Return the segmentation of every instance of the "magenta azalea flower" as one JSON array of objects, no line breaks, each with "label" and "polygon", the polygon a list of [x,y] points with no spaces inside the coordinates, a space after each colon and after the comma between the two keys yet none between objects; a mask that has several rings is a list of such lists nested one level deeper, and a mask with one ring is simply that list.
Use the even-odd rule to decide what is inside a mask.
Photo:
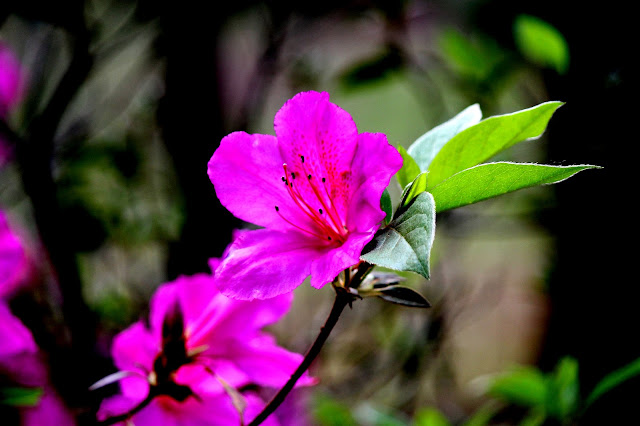
[{"label": "magenta azalea flower", "polygon": [[220,202],[240,219],[266,228],[245,233],[234,242],[232,252],[222,263],[217,271],[217,282],[223,294],[238,299],[265,299],[292,291],[311,274],[311,286],[319,288],[332,281],[341,271],[358,263],[362,249],[373,237],[385,215],[380,206],[380,199],[391,178],[402,166],[401,156],[388,142],[384,133],[359,133],[353,120],[348,113],[329,101],[328,93],[304,92],[292,98],[276,114],[274,124],[276,136],[236,132],[224,137],[208,165],[208,173]]},{"label": "magenta azalea flower", "polygon": [[12,314],[6,305],[0,300],[0,387],[34,389],[40,389],[42,393],[38,402],[35,406],[15,407],[16,413],[20,420],[18,424],[29,426],[52,424],[63,426],[75,424],[75,421],[49,383],[47,367],[40,352],[30,332],[17,317]]},{"label": "magenta azalea flower", "polygon": [[[159,288],[151,300],[149,325],[139,322],[120,333],[114,340],[112,352],[116,366],[128,376],[120,381],[121,394],[104,401],[98,414],[100,420],[128,412],[153,392],[151,402],[131,417],[135,425],[240,425],[240,417],[230,395],[238,390],[260,387],[281,387],[302,360],[302,356],[279,347],[271,335],[261,332],[263,327],[277,321],[290,307],[291,297],[284,296],[266,301],[247,302],[230,299],[220,294],[211,275],[200,274],[193,276],[184,276]],[[250,392],[242,392],[246,407],[244,418],[247,422],[257,415],[265,402]],[[301,384],[311,384],[315,382],[306,375]]]},{"label": "magenta azalea flower", "polygon": [[25,251],[16,235],[11,231],[4,214],[0,209],[0,299],[9,297],[19,285],[23,282],[27,275],[28,269],[28,265]]}]

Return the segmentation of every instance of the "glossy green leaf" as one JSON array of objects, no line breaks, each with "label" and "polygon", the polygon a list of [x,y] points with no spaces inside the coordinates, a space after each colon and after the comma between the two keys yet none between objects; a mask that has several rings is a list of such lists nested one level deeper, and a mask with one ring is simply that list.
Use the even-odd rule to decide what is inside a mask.
[{"label": "glossy green leaf", "polygon": [[409,185],[404,188],[398,210],[395,215],[396,216],[401,212],[401,208],[409,204],[415,197],[421,193],[426,191],[427,187],[427,173],[423,172],[418,175]]},{"label": "glossy green leaf", "polygon": [[428,407],[420,410],[415,416],[414,426],[448,426],[451,424],[443,414],[438,410],[432,407]]},{"label": "glossy green leaf", "polygon": [[409,184],[419,175],[421,171],[419,166],[414,159],[401,145],[397,148],[403,159],[403,165],[401,169],[397,172],[396,177],[401,187],[404,188]]},{"label": "glossy green leaf", "polygon": [[493,396],[514,404],[531,407],[540,406],[544,406],[547,396],[546,378],[541,372],[534,368],[530,367],[520,367],[509,372],[504,373],[495,377],[490,384],[488,390],[489,394]]},{"label": "glossy green leaf", "polygon": [[569,47],[563,35],[554,27],[548,23],[536,17],[525,15],[521,15],[516,18],[514,25],[514,36],[516,44],[522,55],[535,64],[555,69],[558,73],[563,74],[568,70],[569,64]]},{"label": "glossy green leaf", "polygon": [[372,264],[400,271],[413,271],[429,279],[429,257],[435,233],[435,205],[432,195],[426,192],[422,192],[406,206],[398,209],[397,217],[386,227],[378,231],[372,241],[364,248],[361,259]]},{"label": "glossy green leaf", "polygon": [[547,412],[559,420],[564,420],[568,419],[576,412],[579,402],[579,391],[578,364],[576,360],[570,357],[564,357],[558,364],[554,372],[549,379],[549,388],[547,404]]},{"label": "glossy green leaf", "polygon": [[524,163],[497,162],[482,164],[459,172],[430,190],[435,200],[438,212],[447,210],[478,202],[490,198],[520,189],[537,185],[557,183],[568,178],[580,171],[599,167],[590,165],[559,166],[543,165]]},{"label": "glossy green leaf", "polygon": [[544,131],[551,116],[563,104],[560,102],[547,102],[537,106],[510,114],[495,116],[490,117],[460,132],[444,145],[429,165],[428,188],[432,188],[456,173],[484,162],[504,150],[522,141],[539,137]]},{"label": "glossy green leaf", "polygon": [[381,203],[381,208],[386,214],[384,221],[385,221],[385,224],[388,224],[392,217],[393,211],[393,207],[391,197],[387,189],[385,189],[382,194],[380,205]]},{"label": "glossy green leaf", "polygon": [[597,384],[587,398],[585,405],[588,406],[590,405],[603,395],[626,381],[639,375],[640,375],[640,357],[625,366],[608,374],[601,380]]},{"label": "glossy green leaf", "polygon": [[[416,140],[407,150],[408,154],[419,167],[418,172],[427,170],[433,159],[444,145],[457,134],[468,127],[476,124],[482,119],[482,113],[478,103],[468,107],[446,122],[439,125],[430,130]],[[416,173],[410,181],[414,179],[418,173]],[[403,188],[406,186],[401,184]]]},{"label": "glossy green leaf", "polygon": [[21,407],[32,407],[38,405],[44,391],[40,388],[7,387],[6,387],[0,389],[0,404]]}]

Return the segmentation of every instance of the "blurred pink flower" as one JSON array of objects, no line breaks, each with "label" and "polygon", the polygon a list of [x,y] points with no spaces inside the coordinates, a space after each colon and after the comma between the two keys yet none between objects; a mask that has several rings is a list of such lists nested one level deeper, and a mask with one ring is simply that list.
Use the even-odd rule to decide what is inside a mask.
[{"label": "blurred pink flower", "polygon": [[[6,119],[11,110],[19,103],[22,97],[22,89],[25,77],[19,61],[11,50],[8,45],[0,41],[0,120]],[[5,142],[0,134],[0,166],[4,163],[10,155],[10,151]]]},{"label": "blurred pink flower", "polygon": [[0,210],[0,300],[9,297],[24,281],[28,274],[28,266],[27,257],[24,249],[19,239],[11,230],[6,217],[2,210]]},{"label": "blurred pink flower", "polygon": [[236,132],[224,137],[208,164],[208,173],[220,202],[237,217],[265,228],[244,233],[234,242],[232,251],[217,270],[217,283],[224,295],[243,300],[265,299],[292,291],[310,275],[312,287],[320,288],[331,281],[343,270],[358,263],[362,249],[373,237],[385,215],[380,206],[381,195],[392,177],[402,166],[402,157],[382,133],[359,133],[351,115],[329,101],[328,93],[302,92],[286,102],[276,115],[274,122],[276,136]]},{"label": "blurred pink flower", "polygon": [[[288,311],[292,298],[288,295],[265,301],[248,302],[229,299],[218,292],[213,275],[200,274],[192,276],[183,276],[160,287],[151,300],[148,326],[141,322],[136,323],[115,337],[112,352],[116,366],[128,375],[120,381],[121,394],[104,400],[97,417],[102,420],[127,412],[151,395],[152,401],[130,418],[137,425],[240,425],[240,417],[232,402],[231,394],[238,395],[241,390],[256,387],[281,387],[301,362],[302,356],[279,347],[271,335],[261,332],[262,328],[275,322]],[[252,392],[242,392],[246,406],[243,418],[247,421],[256,416],[265,403]],[[303,385],[313,384],[314,380],[307,375],[299,382]]]},{"label": "blurred pink flower", "polygon": [[47,367],[37,346],[29,330],[10,311],[6,304],[0,300],[0,387],[38,388],[42,390],[41,396],[36,406],[15,407],[18,412],[21,426],[36,426],[46,424],[53,424],[62,426],[74,425],[75,421],[49,383]]}]

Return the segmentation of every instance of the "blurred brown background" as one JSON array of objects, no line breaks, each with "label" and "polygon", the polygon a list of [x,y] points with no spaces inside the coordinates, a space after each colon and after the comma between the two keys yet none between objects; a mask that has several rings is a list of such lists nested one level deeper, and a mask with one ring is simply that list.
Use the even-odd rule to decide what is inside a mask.
[{"label": "blurred brown background", "polygon": [[[25,0],[0,5],[0,38],[13,48],[29,73],[25,100],[3,129],[15,142],[15,160],[0,172],[0,204],[25,229],[41,272],[32,288],[11,303],[51,357],[57,385],[82,422],[88,423],[102,394],[85,392],[90,383],[113,371],[108,356],[110,337],[144,314],[149,297],[158,285],[179,275],[207,270],[207,259],[221,254],[238,222],[218,204],[205,168],[221,137],[234,130],[273,134],[272,118],[284,101],[303,89],[329,91],[332,100],[352,114],[361,131],[385,132],[393,145],[408,146],[419,136],[472,103],[479,103],[485,117],[520,110],[551,99],[565,101],[540,141],[520,144],[504,155],[509,160],[558,164],[595,164],[605,167],[554,186],[525,190],[439,216],[429,283],[410,276],[408,281],[435,305],[431,310],[413,310],[369,299],[357,303],[344,315],[312,371],[322,379],[311,401],[337,400],[361,424],[384,424],[387,415],[406,424],[420,407],[435,406],[456,423],[465,418],[484,402],[478,391],[484,375],[500,371],[515,363],[530,363],[549,371],[566,354],[579,360],[581,385],[587,390],[604,375],[640,356],[637,340],[633,264],[637,234],[629,198],[622,198],[633,129],[635,108],[634,19],[624,2],[610,2],[594,6],[570,2],[443,1],[261,2],[244,0],[225,3],[82,0],[59,3]],[[310,344],[329,310],[332,296],[329,287],[318,291],[301,285],[290,315],[273,329],[285,347],[302,352]],[[569,46],[569,63],[565,69],[534,62],[517,47],[513,25],[522,13],[540,18],[559,30]],[[618,425],[636,418],[634,402],[640,383],[636,378],[602,399],[584,422],[598,424],[603,417]]]}]

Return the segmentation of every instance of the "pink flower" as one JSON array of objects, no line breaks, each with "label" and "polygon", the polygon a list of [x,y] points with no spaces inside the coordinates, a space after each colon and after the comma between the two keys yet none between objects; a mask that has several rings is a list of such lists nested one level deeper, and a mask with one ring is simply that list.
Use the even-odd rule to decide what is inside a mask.
[{"label": "pink flower", "polygon": [[26,255],[23,247],[20,241],[10,229],[4,213],[0,209],[0,299],[9,297],[19,285],[23,282],[27,275],[28,269],[28,265]]},{"label": "pink flower", "polygon": [[[135,425],[240,425],[240,418],[230,396],[229,389],[236,389],[230,394],[255,387],[281,387],[301,362],[302,356],[279,347],[271,335],[261,332],[262,328],[276,321],[288,311],[292,297],[284,296],[265,301],[247,302],[230,299],[220,294],[211,275],[201,274],[192,276],[184,276],[159,288],[151,300],[148,326],[139,321],[114,338],[112,352],[116,367],[130,375],[120,381],[121,394],[104,401],[98,414],[100,420],[128,412],[151,394],[153,398],[150,403],[131,417]],[[248,421],[256,416],[265,403],[252,392],[242,392],[246,405],[244,420]],[[315,381],[306,375],[300,384],[311,384]]]},{"label": "pink flower", "polygon": [[26,426],[52,424],[63,426],[75,424],[75,421],[49,383],[47,367],[40,352],[30,332],[17,317],[12,314],[6,305],[0,300],[0,386],[41,389],[42,393],[38,403],[34,406],[16,407],[17,414],[20,419],[20,424]]},{"label": "pink flower", "polygon": [[319,288],[332,281],[341,271],[358,263],[362,249],[373,237],[385,215],[380,206],[380,199],[392,176],[401,168],[401,155],[388,143],[385,135],[380,133],[359,133],[351,115],[329,101],[328,93],[304,92],[292,98],[276,114],[274,124],[276,136],[236,132],[224,137],[208,165],[208,173],[220,202],[238,218],[266,228],[245,233],[233,242],[232,251],[216,271],[218,284],[223,294],[238,299],[265,299],[292,291],[310,275],[312,287]]},{"label": "pink flower", "polygon": [[[0,41],[0,120],[5,119],[9,113],[20,101],[22,97],[22,88],[24,75],[19,62],[8,46]],[[0,135],[0,166],[4,163],[10,155],[10,150]]]}]

